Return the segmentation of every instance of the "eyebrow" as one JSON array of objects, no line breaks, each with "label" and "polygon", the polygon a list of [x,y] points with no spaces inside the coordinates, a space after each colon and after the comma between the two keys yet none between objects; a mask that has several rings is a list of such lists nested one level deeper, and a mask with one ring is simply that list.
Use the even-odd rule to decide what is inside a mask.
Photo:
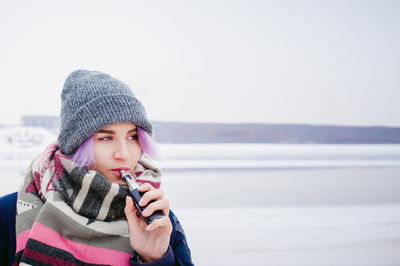
[{"label": "eyebrow", "polygon": [[[100,130],[97,132],[96,133],[112,134],[115,135],[116,132],[112,130],[106,130],[102,129],[104,130]],[[130,130],[126,133],[128,134],[132,133],[136,133],[137,131],[137,129],[135,128]]]}]

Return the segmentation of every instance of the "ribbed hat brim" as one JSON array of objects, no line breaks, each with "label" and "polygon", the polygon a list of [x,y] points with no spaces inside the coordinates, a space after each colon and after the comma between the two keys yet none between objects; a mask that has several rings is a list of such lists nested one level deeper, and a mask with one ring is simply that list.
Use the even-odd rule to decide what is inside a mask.
[{"label": "ribbed hat brim", "polygon": [[115,94],[113,95],[107,95],[95,98],[79,108],[71,116],[67,118],[60,131],[58,139],[58,143],[63,154],[68,155],[72,155],[78,146],[89,137],[101,129],[109,125],[122,122],[130,122],[143,128],[147,132],[152,135],[152,123],[147,119],[145,110],[140,101],[131,95],[125,94]]}]

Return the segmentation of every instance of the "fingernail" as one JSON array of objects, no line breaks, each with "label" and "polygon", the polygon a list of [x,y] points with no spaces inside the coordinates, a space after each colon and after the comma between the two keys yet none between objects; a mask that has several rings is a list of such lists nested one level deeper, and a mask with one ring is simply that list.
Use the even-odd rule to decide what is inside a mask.
[{"label": "fingernail", "polygon": [[146,228],[146,231],[149,231],[150,230],[150,226],[149,224]]}]

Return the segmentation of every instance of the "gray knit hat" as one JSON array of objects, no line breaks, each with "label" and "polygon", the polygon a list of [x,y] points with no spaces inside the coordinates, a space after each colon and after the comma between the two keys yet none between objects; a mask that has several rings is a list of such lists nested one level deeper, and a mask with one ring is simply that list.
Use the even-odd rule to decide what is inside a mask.
[{"label": "gray knit hat", "polygon": [[127,85],[107,74],[98,71],[78,70],[71,73],[67,78],[64,85],[61,96],[62,103],[60,117],[60,132],[58,138],[58,143],[63,154],[68,155],[73,154],[78,146],[89,137],[101,129],[112,124],[122,122],[129,122],[141,127],[152,136],[152,124],[147,118],[145,110],[142,104],[134,95]]}]

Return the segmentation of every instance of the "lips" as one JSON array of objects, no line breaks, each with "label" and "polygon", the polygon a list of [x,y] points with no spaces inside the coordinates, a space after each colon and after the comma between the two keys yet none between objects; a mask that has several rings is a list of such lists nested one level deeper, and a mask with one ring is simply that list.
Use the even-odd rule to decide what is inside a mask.
[{"label": "lips", "polygon": [[126,167],[123,167],[119,168],[111,169],[112,172],[119,177],[121,176],[120,170],[130,171],[128,170],[130,169]]}]

